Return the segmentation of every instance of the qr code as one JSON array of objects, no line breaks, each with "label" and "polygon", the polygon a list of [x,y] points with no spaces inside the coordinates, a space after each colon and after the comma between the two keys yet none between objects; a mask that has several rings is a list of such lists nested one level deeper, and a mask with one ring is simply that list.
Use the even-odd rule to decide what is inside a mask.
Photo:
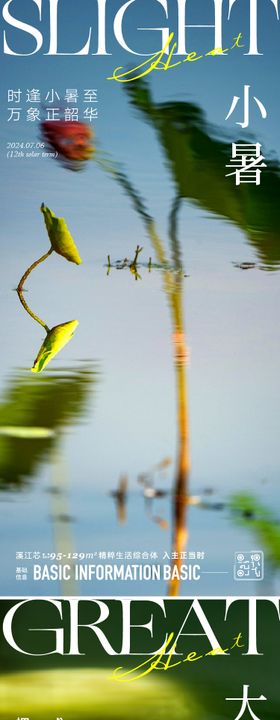
[{"label": "qr code", "polygon": [[234,573],[234,579],[238,581],[241,580],[263,580],[264,576],[264,556],[262,551],[246,551],[242,552],[235,552]]}]

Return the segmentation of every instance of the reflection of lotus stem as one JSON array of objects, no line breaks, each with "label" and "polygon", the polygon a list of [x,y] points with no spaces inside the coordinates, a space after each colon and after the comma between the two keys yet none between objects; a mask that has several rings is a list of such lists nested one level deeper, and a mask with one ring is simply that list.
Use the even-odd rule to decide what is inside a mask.
[{"label": "reflection of lotus stem", "polygon": [[[188,535],[186,523],[187,502],[188,496],[188,485],[190,466],[189,427],[187,404],[187,384],[184,360],[180,356],[180,350],[178,347],[175,353],[177,396],[177,416],[178,438],[177,467],[174,492],[173,511],[173,541],[172,541],[174,557],[173,567],[176,566],[179,576],[182,562],[182,554],[185,550]],[[178,595],[180,584],[180,579],[175,578],[169,582],[168,595],[174,596]]]},{"label": "reflection of lotus stem", "polygon": [[39,318],[36,314],[32,312],[25,300],[22,291],[20,291],[17,287],[17,291],[19,299],[24,308],[30,316],[44,328],[47,333],[50,331],[49,327],[45,324],[43,320]]},{"label": "reflection of lotus stem", "polygon": [[[189,423],[188,414],[187,381],[185,368],[186,360],[186,348],[184,324],[183,291],[180,250],[177,237],[178,221],[178,214],[182,200],[176,198],[170,217],[170,234],[174,267],[175,272],[167,269],[162,272],[165,292],[169,300],[171,314],[173,334],[177,397],[177,422],[178,438],[177,467],[174,488],[173,519],[173,550],[175,559],[173,563],[173,569],[176,565],[179,576],[182,562],[180,556],[185,550],[188,535],[186,520],[189,475],[190,469]],[[152,218],[148,218],[142,209],[141,214],[145,221],[146,228],[159,263],[167,268],[168,264],[163,244],[158,234]],[[169,596],[178,596],[181,580],[176,578],[169,583],[168,592]]]},{"label": "reflection of lotus stem", "polygon": [[171,211],[169,221],[169,235],[170,235],[172,251],[174,267],[178,270],[181,270],[182,263],[181,260],[181,250],[180,245],[178,239],[178,213],[181,207],[182,199],[180,196],[176,196]]},{"label": "reflection of lotus stem", "polygon": [[33,270],[34,269],[41,263],[47,259],[49,255],[53,252],[53,248],[51,247],[47,253],[46,253],[40,258],[31,265],[26,271],[22,277],[19,283],[17,288],[17,292],[19,293],[23,291],[23,287],[27,278]]},{"label": "reflection of lotus stem", "polygon": [[46,253],[36,261],[28,268],[22,277],[18,285],[17,290],[18,296],[22,305],[29,315],[45,329],[48,334],[50,328],[35,314],[31,310],[25,300],[23,294],[23,289],[26,279],[35,268],[49,257],[53,251],[52,246],[47,253]]},{"label": "reflection of lotus stem", "polygon": [[[164,289],[169,301],[171,313],[175,354],[177,397],[178,456],[174,492],[174,498],[173,515],[174,519],[173,538],[173,549],[178,555],[178,560],[173,561],[179,570],[181,564],[180,555],[184,550],[187,539],[186,516],[190,462],[189,429],[187,395],[187,383],[185,369],[185,362],[186,356],[184,328],[183,293],[180,246],[178,240],[178,214],[181,204],[181,197],[176,197],[171,211],[169,231],[173,258],[173,269],[170,268],[163,244],[159,235],[152,217],[148,213],[141,198],[123,171],[108,159],[101,156],[96,158],[99,165],[116,180],[130,198],[134,208],[143,221],[158,262],[164,268],[162,273]],[[174,580],[169,583],[169,595],[178,595],[180,580]]]},{"label": "reflection of lotus stem", "polygon": [[111,271],[111,259],[109,254],[107,257],[107,276],[109,276]]},{"label": "reflection of lotus stem", "polygon": [[[178,274],[174,278],[173,292],[170,294],[173,331],[174,353],[177,393],[177,416],[178,438],[177,468],[174,492],[173,515],[174,520],[173,533],[173,543],[174,561],[173,566],[177,568],[179,577],[182,561],[182,554],[185,549],[188,535],[186,514],[187,510],[188,488],[190,468],[190,452],[188,406],[187,381],[185,368],[186,360],[186,346],[184,326],[183,291],[181,268],[181,253],[178,238],[178,215],[181,204],[181,198],[176,197],[170,215],[170,235],[174,266]],[[172,596],[178,595],[181,579],[175,578],[169,583],[168,594]]]},{"label": "reflection of lotus stem", "polygon": [[71,518],[69,514],[69,499],[68,474],[59,451],[54,449],[52,461],[53,463],[53,478],[50,496],[51,496],[51,514],[54,542],[54,548],[57,553],[62,555],[61,565],[69,564],[71,568],[71,576],[70,580],[61,579],[61,594],[64,596],[74,596],[78,594],[78,588],[74,576],[74,565],[70,555],[73,555],[73,534],[71,526]]}]

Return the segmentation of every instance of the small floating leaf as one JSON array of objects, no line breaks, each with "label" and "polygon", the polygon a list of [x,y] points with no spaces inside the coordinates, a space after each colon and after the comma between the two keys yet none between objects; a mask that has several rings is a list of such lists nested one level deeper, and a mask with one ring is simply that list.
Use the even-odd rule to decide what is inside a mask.
[{"label": "small floating leaf", "polygon": [[41,210],[44,216],[45,223],[49,237],[53,250],[64,257],[69,261],[73,262],[79,265],[82,261],[73,239],[67,226],[65,219],[56,217],[54,213],[42,203]]},{"label": "small floating leaf", "polygon": [[56,355],[71,339],[79,323],[75,320],[61,324],[52,328],[48,333],[42,345],[32,368],[32,372],[40,373],[44,368]]}]

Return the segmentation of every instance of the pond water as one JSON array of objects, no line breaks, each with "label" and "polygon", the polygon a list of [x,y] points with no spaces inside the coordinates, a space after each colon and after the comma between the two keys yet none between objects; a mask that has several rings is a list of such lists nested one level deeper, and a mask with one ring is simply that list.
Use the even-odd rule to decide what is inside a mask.
[{"label": "pond water", "polygon": [[[96,564],[171,564],[174,484],[176,477],[177,428],[175,371],[172,355],[172,330],[161,270],[152,267],[150,273],[144,262],[153,252],[143,236],[143,263],[137,283],[129,268],[108,270],[99,259],[74,269],[60,258],[53,256],[30,277],[25,298],[54,325],[75,318],[80,324],[70,342],[40,375],[29,373],[45,333],[21,308],[9,274],[10,290],[5,292],[5,352],[2,361],[1,405],[1,522],[5,551],[2,555],[2,595],[71,593],[97,595],[160,595],[166,593],[166,580],[112,581],[95,580],[67,584],[32,580],[33,553],[46,553],[46,562],[56,562],[54,554],[81,553],[80,562]],[[189,535],[184,551],[198,554],[201,576],[200,581],[182,581],[181,594],[223,595],[277,592],[280,584],[276,566],[267,560],[272,551],[261,532],[260,516],[243,510],[232,510],[232,496],[246,493],[272,513],[277,528],[279,446],[276,426],[279,415],[278,361],[279,353],[279,328],[276,321],[279,292],[279,272],[265,272],[259,267],[243,270],[232,263],[255,260],[239,232],[220,221],[204,218],[187,206],[182,208],[180,227],[183,237],[190,215],[192,226],[204,224],[204,233],[198,240],[193,231],[184,251],[184,307],[187,347],[187,396],[190,430],[190,456],[189,504],[185,519]],[[267,571],[263,582],[236,582],[233,577],[234,552],[264,550]],[[18,566],[27,568],[27,580],[16,580]],[[25,427],[44,433],[48,436],[28,437]],[[15,286],[21,271],[17,267],[12,278]],[[32,553],[32,559],[24,557],[15,553]],[[163,497],[153,497],[154,491],[162,491]]]},{"label": "pond water", "polygon": [[[143,158],[131,131],[117,160],[126,160],[125,169],[103,158],[100,148],[83,172],[71,172],[56,161],[24,159],[17,164],[17,212],[12,214],[10,201],[3,210],[3,227],[6,233],[1,271],[2,323],[0,430],[1,527],[3,552],[1,559],[2,594],[161,595],[165,593],[191,595],[269,594],[279,592],[280,530],[277,509],[279,502],[279,355],[280,337],[278,320],[280,263],[275,198],[280,176],[274,166],[263,175],[263,188],[246,185],[235,187],[233,178],[225,178],[225,142],[212,137],[197,107],[174,102],[143,108],[158,135],[141,121],[136,121],[147,152]],[[160,579],[108,580],[94,578],[77,582],[33,579],[33,563],[67,563],[70,557],[83,565],[160,565]],[[14,290],[27,267],[50,248],[40,209],[42,201],[66,220],[84,262],[79,267],[54,252],[28,276],[21,299]],[[60,326],[60,350],[41,373],[30,373],[47,330]],[[251,568],[250,582],[241,574],[239,583],[234,576],[235,553],[264,553],[265,577]],[[168,565],[180,574],[180,565],[199,564],[199,578],[168,583],[163,566]],[[7,161],[7,185],[15,183],[15,164]],[[201,146],[207,166],[201,164]],[[135,251],[142,249],[135,263]]]}]

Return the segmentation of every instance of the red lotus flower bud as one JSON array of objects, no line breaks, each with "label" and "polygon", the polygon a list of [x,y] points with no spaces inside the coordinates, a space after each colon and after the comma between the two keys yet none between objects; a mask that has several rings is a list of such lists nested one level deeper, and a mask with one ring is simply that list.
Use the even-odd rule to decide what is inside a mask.
[{"label": "red lotus flower bud", "polygon": [[67,160],[72,162],[83,162],[89,160],[95,150],[92,144],[93,130],[87,125],[80,122],[68,122],[59,120],[57,121],[44,121],[41,126],[43,137],[54,150]]}]

